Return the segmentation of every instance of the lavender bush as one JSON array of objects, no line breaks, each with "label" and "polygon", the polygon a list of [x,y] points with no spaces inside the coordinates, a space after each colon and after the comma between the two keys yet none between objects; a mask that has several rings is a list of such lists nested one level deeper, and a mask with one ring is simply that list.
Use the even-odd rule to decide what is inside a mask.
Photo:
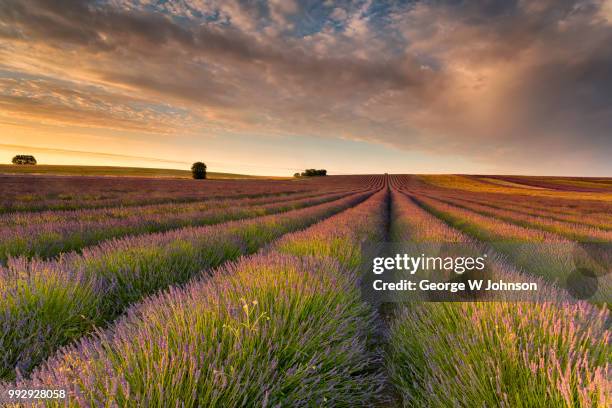
[{"label": "lavender bush", "polygon": [[[540,288],[538,303],[509,302],[437,303],[410,304],[399,306],[393,316],[388,333],[388,346],[386,364],[390,378],[404,406],[449,406],[608,407],[612,397],[610,358],[611,352],[611,332],[607,326],[610,316],[607,308],[600,309],[583,302],[575,302],[564,292],[535,278]],[[427,241],[444,242],[470,242],[470,238],[459,233],[429,214],[402,194],[393,193],[393,208],[396,238],[419,242]],[[510,281],[524,280],[520,273],[502,261],[496,260],[493,265],[494,277]]]},{"label": "lavender bush", "polygon": [[[376,367],[377,356],[369,347],[375,315],[371,307],[360,301],[353,257],[335,260],[337,237],[341,234],[346,250],[358,257],[359,242],[365,239],[382,239],[386,191],[381,191],[365,202],[308,229],[288,235],[262,253],[221,268],[209,279],[197,279],[184,288],[173,288],[162,294],[151,297],[130,309],[125,317],[107,330],[63,350],[33,373],[30,380],[17,382],[20,387],[50,385],[67,388],[71,393],[70,406],[177,406],[359,406],[370,405],[380,397],[383,381]],[[307,254],[303,256],[281,254],[276,249],[283,252]],[[316,241],[311,247],[307,240]]]},{"label": "lavender bush", "polygon": [[185,282],[203,269],[214,267],[227,260],[234,259],[242,254],[251,253],[282,234],[304,227],[364,200],[373,193],[365,192],[308,208],[241,221],[235,221],[215,226],[185,228],[168,232],[107,241],[95,247],[85,249],[82,255],[71,254],[54,261],[44,262],[19,259],[11,261],[0,277],[0,327],[4,328],[0,335],[0,349],[4,350],[0,372],[2,378],[12,378],[18,372],[25,374],[60,346],[111,320],[124,311],[129,304],[168,285]]},{"label": "lavender bush", "polygon": [[273,180],[208,180],[204,183],[199,183],[195,180],[127,177],[106,177],[19,175],[0,175],[0,213],[23,211],[62,210],[116,206],[133,206],[174,202],[192,202],[212,199],[258,197],[282,194],[327,190],[341,185],[347,189],[362,188],[379,188],[382,178],[375,176],[334,176],[322,177],[307,183],[297,183],[293,181]]},{"label": "lavender bush", "polygon": [[67,212],[21,213],[14,214],[1,220],[4,226],[0,228],[0,262],[5,263],[10,256],[40,257],[47,258],[72,250],[79,250],[86,246],[113,238],[164,231],[189,226],[209,225],[226,221],[253,217],[285,211],[336,199],[353,193],[349,191],[341,193],[315,194],[311,193],[283,197],[231,200],[211,200],[200,203],[180,204],[167,204],[141,207],[113,208],[101,210],[83,210]]}]

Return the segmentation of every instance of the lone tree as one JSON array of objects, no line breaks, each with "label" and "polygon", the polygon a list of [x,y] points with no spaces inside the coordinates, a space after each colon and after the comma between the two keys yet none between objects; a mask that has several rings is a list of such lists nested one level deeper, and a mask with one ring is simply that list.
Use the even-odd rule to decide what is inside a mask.
[{"label": "lone tree", "polygon": [[12,162],[13,164],[20,165],[36,165],[37,163],[36,159],[31,155],[17,155],[13,157]]},{"label": "lone tree", "polygon": [[196,162],[191,166],[192,175],[194,179],[206,179],[207,174],[206,169],[207,171],[207,167],[205,163],[201,162]]}]

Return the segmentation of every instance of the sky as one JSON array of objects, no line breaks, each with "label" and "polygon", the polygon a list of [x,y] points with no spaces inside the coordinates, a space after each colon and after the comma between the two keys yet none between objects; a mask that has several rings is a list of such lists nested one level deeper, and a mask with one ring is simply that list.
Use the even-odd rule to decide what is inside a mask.
[{"label": "sky", "polygon": [[286,176],[305,168],[326,168],[332,174],[371,173],[457,173],[612,176],[612,0],[582,1],[550,0],[516,1],[379,1],[95,0],[1,0],[0,5],[0,163],[8,163],[14,154],[34,154],[40,163],[116,165],[187,169],[194,160],[207,162],[209,170]]}]

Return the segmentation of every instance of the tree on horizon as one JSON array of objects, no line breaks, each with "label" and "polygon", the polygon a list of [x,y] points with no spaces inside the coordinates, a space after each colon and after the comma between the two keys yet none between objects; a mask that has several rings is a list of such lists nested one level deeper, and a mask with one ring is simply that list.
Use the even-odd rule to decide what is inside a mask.
[{"label": "tree on horizon", "polygon": [[320,170],[314,169],[306,169],[305,171],[301,173],[301,176],[306,177],[325,176],[327,175],[327,170],[323,169],[318,169]]},{"label": "tree on horizon", "polygon": [[207,167],[205,163],[201,162],[194,162],[191,168],[193,179],[206,179],[207,175]]},{"label": "tree on horizon", "polygon": [[13,157],[12,162],[13,164],[18,165],[36,165],[37,163],[36,159],[31,155],[17,155]]}]

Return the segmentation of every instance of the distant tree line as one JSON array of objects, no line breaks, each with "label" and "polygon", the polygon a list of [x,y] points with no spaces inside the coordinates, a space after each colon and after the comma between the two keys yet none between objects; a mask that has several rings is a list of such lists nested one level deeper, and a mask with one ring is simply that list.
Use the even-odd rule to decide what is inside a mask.
[{"label": "distant tree line", "polygon": [[327,174],[327,170],[323,169],[306,169],[304,172],[300,173],[296,173],[295,172],[294,177],[309,177],[322,176],[326,176]]},{"label": "distant tree line", "polygon": [[12,162],[13,164],[20,165],[36,165],[37,163],[36,159],[31,155],[17,155],[13,157]]}]

